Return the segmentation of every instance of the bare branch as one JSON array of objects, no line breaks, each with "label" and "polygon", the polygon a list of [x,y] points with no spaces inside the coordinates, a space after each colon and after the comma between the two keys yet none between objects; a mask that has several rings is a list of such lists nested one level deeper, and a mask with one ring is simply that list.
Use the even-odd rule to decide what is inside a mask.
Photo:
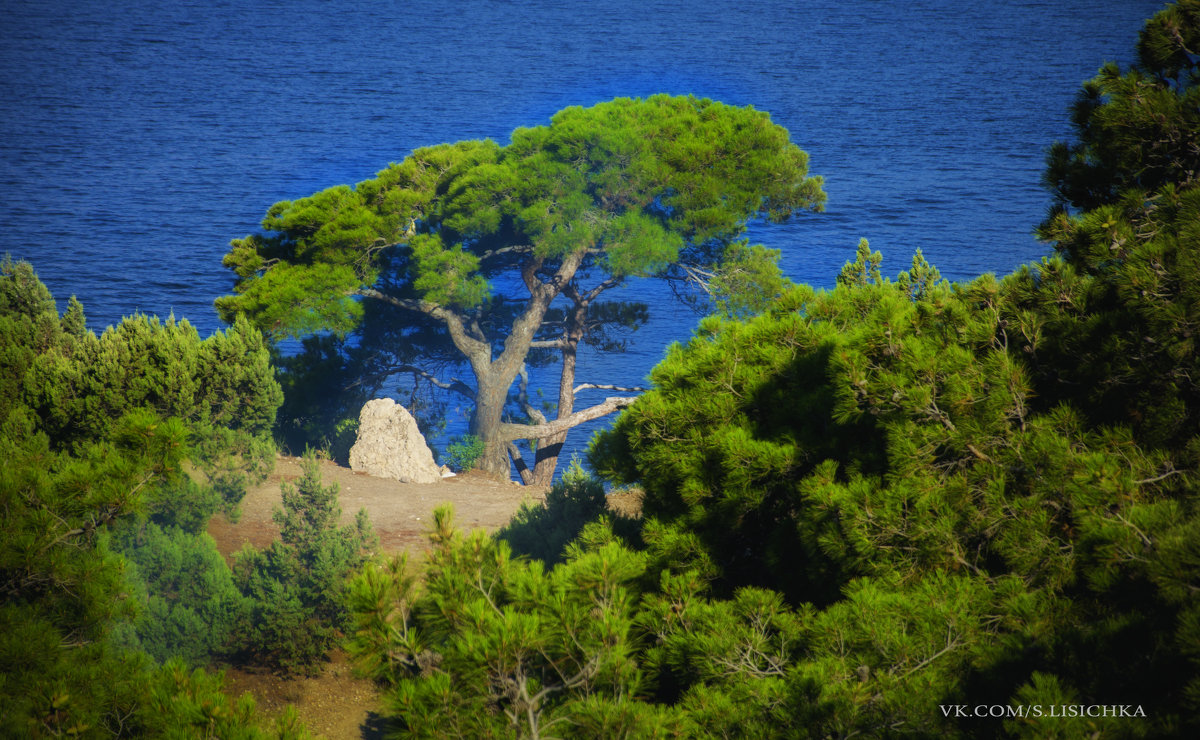
[{"label": "bare branch", "polygon": [[994,462],[991,458],[977,448],[972,443],[967,443],[968,450],[978,459],[985,462]]},{"label": "bare branch", "polygon": [[482,261],[508,253],[528,253],[532,251],[532,245],[512,245],[484,252],[477,257]]},{"label": "bare branch", "polygon": [[605,384],[599,384],[586,383],[576,386],[573,390],[573,394],[577,394],[583,390],[596,389],[632,393],[640,393],[649,391],[651,389],[640,387],[627,387]]},{"label": "bare branch", "polygon": [[611,277],[600,283],[585,294],[581,294],[577,286],[573,283],[564,286],[562,290],[563,295],[577,305],[585,305],[589,304],[597,298],[600,294],[609,289],[619,286],[622,282],[621,278]]},{"label": "bare branch", "polygon": [[567,417],[542,424],[526,425],[506,423],[501,425],[498,436],[507,441],[522,439],[538,439],[551,436],[592,420],[599,418],[631,405],[637,399],[633,397],[610,397],[601,403],[574,413]]},{"label": "bare branch", "polygon": [[471,319],[468,325],[468,332],[471,337],[482,343],[487,343],[487,338],[480,326],[478,312]]},{"label": "bare branch", "polygon": [[537,298],[546,290],[545,286],[537,277],[538,272],[542,269],[544,260],[535,257],[525,261],[521,267],[521,275],[523,282],[533,298]]},{"label": "bare branch", "polygon": [[948,628],[945,647],[926,658],[916,665],[911,667],[899,677],[902,679],[923,668],[931,663],[941,656],[957,648],[961,644],[954,635],[952,626]]},{"label": "bare branch", "polygon": [[685,274],[680,279],[685,282],[693,284],[697,286],[702,290],[711,298],[713,294],[710,284],[712,279],[716,277],[716,272],[703,269],[696,265],[679,262],[674,265]]},{"label": "bare branch", "polygon": [[438,311],[442,309],[438,304],[416,299],[404,299],[389,295],[372,288],[359,288],[356,293],[364,297],[368,297],[388,303],[394,306],[421,313],[434,317],[438,317]]},{"label": "bare branch", "polygon": [[586,295],[586,299],[589,303],[595,299],[599,294],[605,291],[621,284],[621,280],[617,278],[610,278],[600,283]]},{"label": "bare branch", "polygon": [[522,407],[523,411],[538,424],[542,424],[546,423],[546,419],[543,413],[532,405],[529,401],[528,396],[528,374],[527,367],[523,364],[518,372],[518,376],[520,380],[519,387],[518,401]]},{"label": "bare branch", "polygon": [[1182,474],[1184,471],[1172,468],[1162,474],[1151,478],[1134,481],[1135,485],[1143,485],[1156,482],[1177,474]]},{"label": "bare branch", "polygon": [[443,381],[424,369],[409,365],[391,366],[392,371],[412,374],[422,378],[439,388],[456,392],[473,401],[476,395],[475,390],[457,378],[452,378],[448,381]]},{"label": "bare branch", "polygon": [[514,442],[510,441],[505,444],[509,454],[521,478],[522,482],[526,485],[530,485],[532,480],[532,472],[528,467],[520,450]]}]

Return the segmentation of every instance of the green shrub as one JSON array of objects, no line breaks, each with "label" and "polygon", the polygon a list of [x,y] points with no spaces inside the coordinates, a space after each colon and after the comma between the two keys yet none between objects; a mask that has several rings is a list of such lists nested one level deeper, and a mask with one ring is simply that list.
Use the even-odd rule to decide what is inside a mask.
[{"label": "green shrub", "polygon": [[[253,701],[233,701],[221,693],[221,677],[187,669],[179,659],[159,668],[145,650],[160,658],[182,655],[195,662],[228,644],[241,594],[230,590],[230,572],[202,530],[212,512],[226,503],[216,486],[193,483],[182,471],[189,460],[223,488],[255,470],[270,448],[259,422],[272,414],[270,369],[251,336],[234,330],[212,342],[202,344],[186,326],[131,319],[99,339],[85,329],[81,305],[73,299],[60,318],[52,298],[27,263],[0,263],[0,544],[0,737],[265,737],[253,724]],[[292,717],[279,725],[274,736],[298,739],[305,734]],[[101,368],[90,360],[111,360]]]},{"label": "green shrub", "polygon": [[99,338],[90,332],[69,341],[61,337],[56,346],[38,355],[29,365],[22,387],[21,401],[36,415],[40,428],[48,434],[55,448],[73,449],[110,434],[115,419],[136,410],[145,410],[161,417],[176,417],[186,422],[189,429],[189,458],[206,484],[219,492],[227,510],[235,511],[248,483],[264,479],[274,464],[275,449],[270,430],[282,398],[261,333],[242,320],[202,341],[187,320],[160,320],[137,314],[106,330]]},{"label": "green shrub", "polygon": [[281,529],[281,538],[262,551],[246,546],[235,558],[234,575],[240,591],[251,601],[251,626],[244,636],[246,649],[259,658],[289,670],[310,670],[333,646],[339,633],[346,625],[347,615],[343,600],[344,580],[367,560],[378,543],[365,512],[360,510],[353,526],[339,527],[341,511],[337,498],[338,485],[323,486],[316,456],[309,452],[303,460],[303,476],[295,486],[283,483],[283,509],[277,509],[274,517]]},{"label": "green shrub", "polygon": [[131,522],[116,529],[112,537],[112,547],[127,558],[127,577],[138,593],[143,606],[139,615],[122,629],[122,642],[131,647],[143,649],[160,663],[172,658],[180,658],[190,665],[201,665],[212,659],[233,654],[239,647],[239,635],[248,625],[250,604],[234,584],[232,573],[211,537],[205,532],[194,533],[175,526],[162,527],[152,521],[143,523]]},{"label": "green shrub", "polygon": [[459,472],[464,472],[473,470],[483,454],[485,449],[483,441],[477,435],[468,434],[455,437],[453,441],[446,447],[447,462],[452,469]]},{"label": "green shrub", "polygon": [[602,482],[586,473],[576,458],[559,482],[553,485],[544,502],[525,501],[508,524],[497,533],[497,538],[508,543],[514,553],[538,559],[549,565],[562,561],[565,547],[578,536],[586,524],[598,519],[606,510],[606,495]]},{"label": "green shrub", "polygon": [[359,418],[344,418],[335,425],[332,438],[329,443],[329,457],[340,464],[348,466],[350,450],[356,442],[359,423]]},{"label": "green shrub", "polygon": [[537,561],[513,557],[508,545],[480,531],[465,536],[453,529],[449,508],[436,510],[432,549],[421,586],[400,560],[368,566],[351,582],[349,599],[357,627],[350,648],[360,669],[385,684],[404,737],[424,738],[547,737],[552,730],[555,737],[658,737],[687,726],[682,716],[672,708],[641,701],[650,687],[634,656],[643,629],[633,621],[639,603],[638,582],[645,569],[645,557],[611,541],[589,550],[574,548],[565,562],[550,571]]}]

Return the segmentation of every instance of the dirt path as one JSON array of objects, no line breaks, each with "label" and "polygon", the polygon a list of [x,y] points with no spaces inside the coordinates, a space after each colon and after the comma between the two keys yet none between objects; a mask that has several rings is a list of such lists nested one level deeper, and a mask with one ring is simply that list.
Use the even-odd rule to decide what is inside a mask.
[{"label": "dirt path", "polygon": [[[407,484],[357,473],[328,461],[321,462],[323,484],[338,483],[343,522],[351,523],[359,509],[366,509],[385,552],[424,551],[434,508],[448,502],[454,507],[456,524],[463,529],[481,528],[493,531],[505,525],[525,500],[543,500],[545,492],[474,475],[456,476],[435,484]],[[318,676],[310,678],[282,677],[270,673],[230,669],[226,671],[227,690],[235,697],[247,691],[255,697],[261,715],[269,719],[278,716],[288,704],[295,705],[301,718],[314,733],[332,740],[382,737],[383,699],[373,683],[355,677],[344,653],[337,651]],[[249,491],[241,506],[241,516],[235,525],[219,514],[207,528],[226,558],[246,543],[265,548],[280,533],[271,516],[281,505],[281,481],[293,481],[301,476],[300,460],[281,456],[271,477],[263,484]]]}]

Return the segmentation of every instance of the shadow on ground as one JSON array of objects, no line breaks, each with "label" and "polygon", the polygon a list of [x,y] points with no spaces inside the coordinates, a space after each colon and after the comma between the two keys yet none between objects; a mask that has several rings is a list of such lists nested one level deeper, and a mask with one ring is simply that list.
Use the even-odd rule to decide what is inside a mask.
[{"label": "shadow on ground", "polygon": [[361,736],[362,740],[383,740],[387,732],[391,727],[391,723],[388,719],[376,712],[368,712],[367,718],[360,726]]}]

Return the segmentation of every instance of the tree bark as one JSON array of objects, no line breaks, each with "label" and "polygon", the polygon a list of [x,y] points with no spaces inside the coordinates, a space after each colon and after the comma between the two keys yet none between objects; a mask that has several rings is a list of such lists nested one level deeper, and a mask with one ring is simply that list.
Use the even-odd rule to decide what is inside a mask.
[{"label": "tree bark", "polygon": [[[562,351],[562,362],[556,417],[559,421],[568,418],[574,413],[574,385],[577,361],[578,344],[584,335],[589,300],[582,298],[571,288],[566,293],[575,301],[567,325]],[[534,485],[545,486],[551,485],[558,461],[569,430],[565,430],[537,440],[535,459],[529,482]]]},{"label": "tree bark", "polygon": [[533,425],[501,423],[499,433],[502,441],[510,441],[518,439],[537,439],[554,435],[584,423],[607,415],[630,405],[636,401],[638,397],[609,397],[602,402],[576,412],[568,417],[540,424]]},{"label": "tree bark", "polygon": [[478,378],[475,406],[470,423],[470,432],[480,438],[484,443],[484,453],[476,468],[495,477],[509,480],[510,474],[507,446],[500,438],[499,432],[503,417],[503,412],[512,378],[505,383],[502,374],[496,373]]}]

